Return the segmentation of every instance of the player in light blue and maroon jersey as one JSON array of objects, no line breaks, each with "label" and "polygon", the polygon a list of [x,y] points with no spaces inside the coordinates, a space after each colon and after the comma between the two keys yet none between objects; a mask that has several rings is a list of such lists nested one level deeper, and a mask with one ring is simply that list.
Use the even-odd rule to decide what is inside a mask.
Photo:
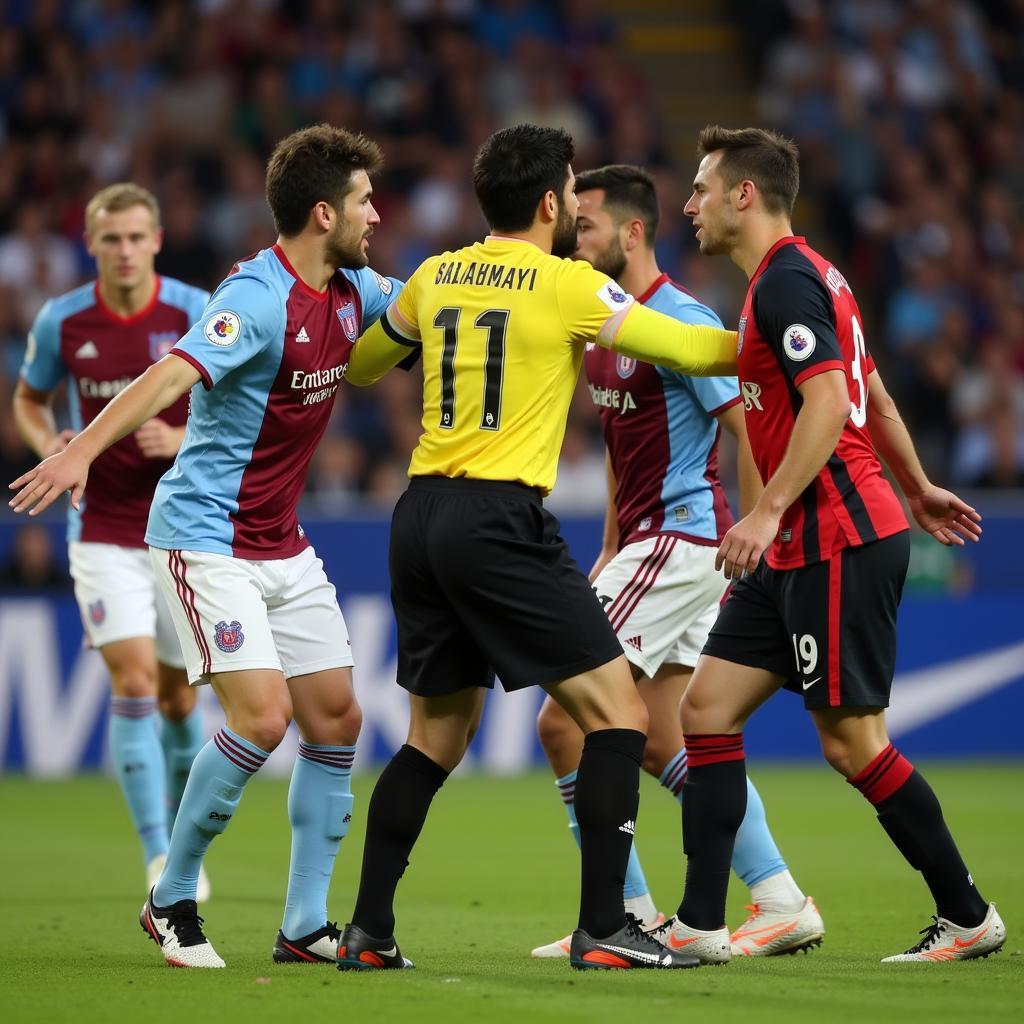
[{"label": "player in light blue and maroon jersey", "polygon": [[[156,586],[145,543],[145,529],[156,483],[172,463],[184,430],[188,400],[183,396],[131,435],[123,438],[96,460],[81,511],[71,508],[68,519],[69,556],[76,596],[90,645],[99,650],[111,676],[112,696],[109,736],[111,759],[141,843],[150,886],[162,870],[170,828],[193,759],[202,744],[202,728],[169,611]],[[119,183],[99,191],[86,206],[86,243],[97,264],[97,279],[45,304],[34,321],[14,401],[15,417],[24,439],[43,458],[58,451],[140,373],[164,355],[200,316],[209,295],[204,291],[155,273],[154,261],[161,239],[159,208],[153,195],[132,183]],[[59,433],[50,408],[54,390],[66,379],[72,428]]]},{"label": "player in light blue and maroon jersey", "polygon": [[880,467],[882,455],[919,525],[944,545],[979,539],[978,512],[927,478],[908,433],[868,353],[859,309],[843,274],[792,232],[791,215],[799,184],[798,152],[793,142],[767,130],[708,127],[700,134],[701,163],[685,211],[694,221],[702,254],[728,254],[750,280],[738,334],[737,363],[751,448],[766,487],[752,510],[726,534],[717,557],[727,576],[738,580],[712,629],[682,704],[690,768],[684,803],[684,843],[689,859],[685,893],[668,935],[700,957],[722,944],[729,856],[745,804],[742,723],[780,687],[800,693],[817,729],[826,760],[874,806],[879,822],[909,864],[922,873],[937,906],[934,920],[918,943],[888,962],[937,962],[986,956],[1002,947],[1006,931],[994,906],[983,901],[945,824],[938,800],[926,781],[889,741],[885,720],[895,661],[897,611],[910,553],[906,518]]},{"label": "player in light blue and maroon jersey", "polygon": [[[591,397],[598,409],[607,450],[609,500],[602,551],[590,576],[614,628],[648,709],[648,734],[643,767],[680,801],[688,766],[678,706],[727,584],[714,567],[715,550],[734,521],[718,477],[718,444],[722,425],[738,438],[741,502],[748,510],[761,488],[748,446],[736,377],[693,378],[594,346],[584,356]],[[577,175],[577,253],[651,308],[684,322],[721,326],[717,315],[659,270],[653,250],[660,210],[652,178],[637,166],[613,165]],[[748,807],[733,858],[733,868],[745,883],[758,910],[732,937],[744,955],[769,955],[809,948],[822,940],[823,924],[813,902],[797,887],[771,835],[758,792],[748,780]],[[583,743],[582,733],[554,701],[547,699],[538,718],[538,731],[577,838],[573,789]],[[634,846],[630,856],[624,891],[625,908],[650,928],[661,924]],[[567,957],[570,941],[564,939],[532,950],[535,957]]]},{"label": "player in light blue and maroon jersey", "polygon": [[267,196],[279,233],[276,245],[240,262],[214,293],[201,317],[168,355],[133,384],[66,451],[25,476],[19,510],[71,487],[75,501],[92,459],[115,439],[191,388],[191,413],[179,458],[158,486],[147,533],[154,569],[171,606],[191,682],[211,682],[226,713],[227,724],[195,758],[163,872],[144,907],[139,920],[172,965],[217,968],[225,965],[205,937],[195,908],[196,880],[209,842],[226,828],[249,780],[281,740],[293,716],[301,737],[289,794],[292,850],[284,919],[272,953],[277,962],[335,963],[339,931],[327,918],[326,899],[334,860],[354,808],[349,777],[362,716],[352,692],[350,644],[335,592],[298,522],[296,509],[311,456],[324,431],[356,337],[378,318],[402,285],[367,268],[368,239],[379,219],[372,205],[370,178],[382,161],[371,140],[324,124],[295,132],[277,145],[267,167]]}]

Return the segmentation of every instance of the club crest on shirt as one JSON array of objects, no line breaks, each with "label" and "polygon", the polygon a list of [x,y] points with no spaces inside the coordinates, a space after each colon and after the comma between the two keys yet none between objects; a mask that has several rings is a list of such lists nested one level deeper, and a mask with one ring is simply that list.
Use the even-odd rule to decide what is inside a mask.
[{"label": "club crest on shirt", "polygon": [[345,334],[349,341],[355,341],[358,335],[358,320],[356,314],[354,303],[348,302],[335,311]]},{"label": "club crest on shirt", "polygon": [[222,620],[215,624],[215,641],[217,646],[222,652],[231,653],[238,650],[242,645],[245,638],[240,623],[235,619],[229,624]]},{"label": "club crest on shirt", "polygon": [[220,347],[227,347],[235,344],[241,335],[242,327],[241,319],[235,312],[224,310],[211,315],[204,325],[204,334],[207,340]]},{"label": "club crest on shirt", "polygon": [[737,357],[742,351],[747,323],[747,316],[742,316],[739,321],[738,326],[737,353]]},{"label": "club crest on shirt", "polygon": [[783,346],[788,357],[796,361],[802,361],[806,359],[813,353],[816,342],[814,333],[807,327],[801,324],[793,324],[786,329],[783,335]]},{"label": "club crest on shirt", "polygon": [[179,335],[174,331],[165,331],[163,332],[150,332],[149,337],[149,352],[151,361],[155,362],[159,360],[169,353],[178,339]]},{"label": "club crest on shirt", "polygon": [[90,620],[94,625],[98,625],[102,624],[106,616],[105,606],[102,599],[98,599],[97,601],[88,603],[87,608]]},{"label": "club crest on shirt", "polygon": [[616,368],[618,376],[622,379],[626,379],[632,376],[636,369],[637,360],[633,358],[619,354],[616,360]]}]

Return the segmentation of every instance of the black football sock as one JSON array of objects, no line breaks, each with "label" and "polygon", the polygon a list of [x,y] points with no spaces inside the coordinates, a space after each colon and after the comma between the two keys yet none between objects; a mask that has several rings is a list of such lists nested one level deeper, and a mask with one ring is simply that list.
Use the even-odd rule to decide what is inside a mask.
[{"label": "black football sock", "polygon": [[987,912],[987,904],[980,895],[945,823],[939,802],[929,784],[891,744],[864,769],[848,781],[874,805],[880,824],[911,866],[921,872],[935,901],[938,915],[960,926],[971,927],[981,923]]},{"label": "black football sock", "polygon": [[723,927],[728,885],[736,833],[746,812],[747,784],[742,734],[685,735],[689,771],[683,787],[682,815],[684,852],[687,858],[685,889],[677,914],[681,921],[692,928],[703,931],[712,931]]},{"label": "black football sock", "polygon": [[373,937],[385,939],[393,934],[395,922],[393,908],[395,891],[408,863],[409,855],[423,827],[432,799],[447,777],[449,773],[416,748],[407,744],[402,746],[382,772],[374,788],[367,811],[367,826],[359,890],[351,922]]},{"label": "black football sock", "polygon": [[582,869],[579,927],[595,938],[605,938],[625,926],[623,889],[639,801],[639,774],[646,738],[642,732],[626,729],[603,729],[587,734],[576,780],[575,810],[580,832]]}]

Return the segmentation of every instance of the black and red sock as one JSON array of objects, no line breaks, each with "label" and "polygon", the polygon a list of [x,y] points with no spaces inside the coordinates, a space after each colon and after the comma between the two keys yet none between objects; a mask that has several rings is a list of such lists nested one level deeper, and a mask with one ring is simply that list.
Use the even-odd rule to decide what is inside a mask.
[{"label": "black and red sock", "polygon": [[725,907],[735,836],[745,814],[747,795],[745,759],[742,734],[685,735],[689,769],[683,788],[683,841],[687,862],[685,892],[677,914],[686,925],[702,931],[711,931],[724,926]]},{"label": "black and red sock", "polygon": [[921,872],[935,900],[938,914],[960,926],[971,927],[981,922],[987,912],[987,904],[980,895],[945,823],[939,801],[923,776],[890,743],[868,766],[848,780],[875,808],[880,824],[911,866]]}]

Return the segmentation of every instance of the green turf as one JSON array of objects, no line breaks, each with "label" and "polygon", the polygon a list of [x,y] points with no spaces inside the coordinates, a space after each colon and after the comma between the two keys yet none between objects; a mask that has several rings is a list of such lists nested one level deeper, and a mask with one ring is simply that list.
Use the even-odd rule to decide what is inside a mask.
[{"label": "green turf", "polygon": [[[4,1024],[63,1021],[145,1022],[254,1021],[312,1024],[319,1020],[372,1022],[419,1021],[674,1021],[729,1022],[1018,1020],[1024,993],[1024,880],[1021,863],[1024,764],[983,766],[931,766],[928,772],[984,894],[998,901],[1010,935],[1005,951],[987,960],[954,965],[881,966],[878,958],[909,946],[930,912],[926,891],[890,847],[860,797],[824,768],[761,768],[757,777],[778,839],[797,879],[819,901],[828,929],[825,945],[814,953],[683,972],[575,973],[562,961],[530,961],[529,948],[567,933],[575,919],[577,862],[556,791],[546,775],[496,780],[470,776],[453,779],[442,790],[400,893],[398,938],[417,971],[369,975],[340,974],[332,968],[274,966],[268,955],[280,918],[288,847],[284,783],[252,784],[228,833],[215,844],[207,864],[216,893],[206,909],[208,934],[229,964],[227,971],[169,970],[136,923],[143,885],[136,847],[113,781],[92,778],[57,784],[0,779],[0,805],[3,809],[0,1004]],[[681,890],[678,810],[667,794],[645,781],[639,831],[640,846],[655,896],[670,913]],[[343,923],[352,905],[361,845],[360,823],[373,777],[358,776],[355,827],[341,849],[332,895],[332,911]],[[745,891],[735,883],[729,920],[741,920]]]}]

